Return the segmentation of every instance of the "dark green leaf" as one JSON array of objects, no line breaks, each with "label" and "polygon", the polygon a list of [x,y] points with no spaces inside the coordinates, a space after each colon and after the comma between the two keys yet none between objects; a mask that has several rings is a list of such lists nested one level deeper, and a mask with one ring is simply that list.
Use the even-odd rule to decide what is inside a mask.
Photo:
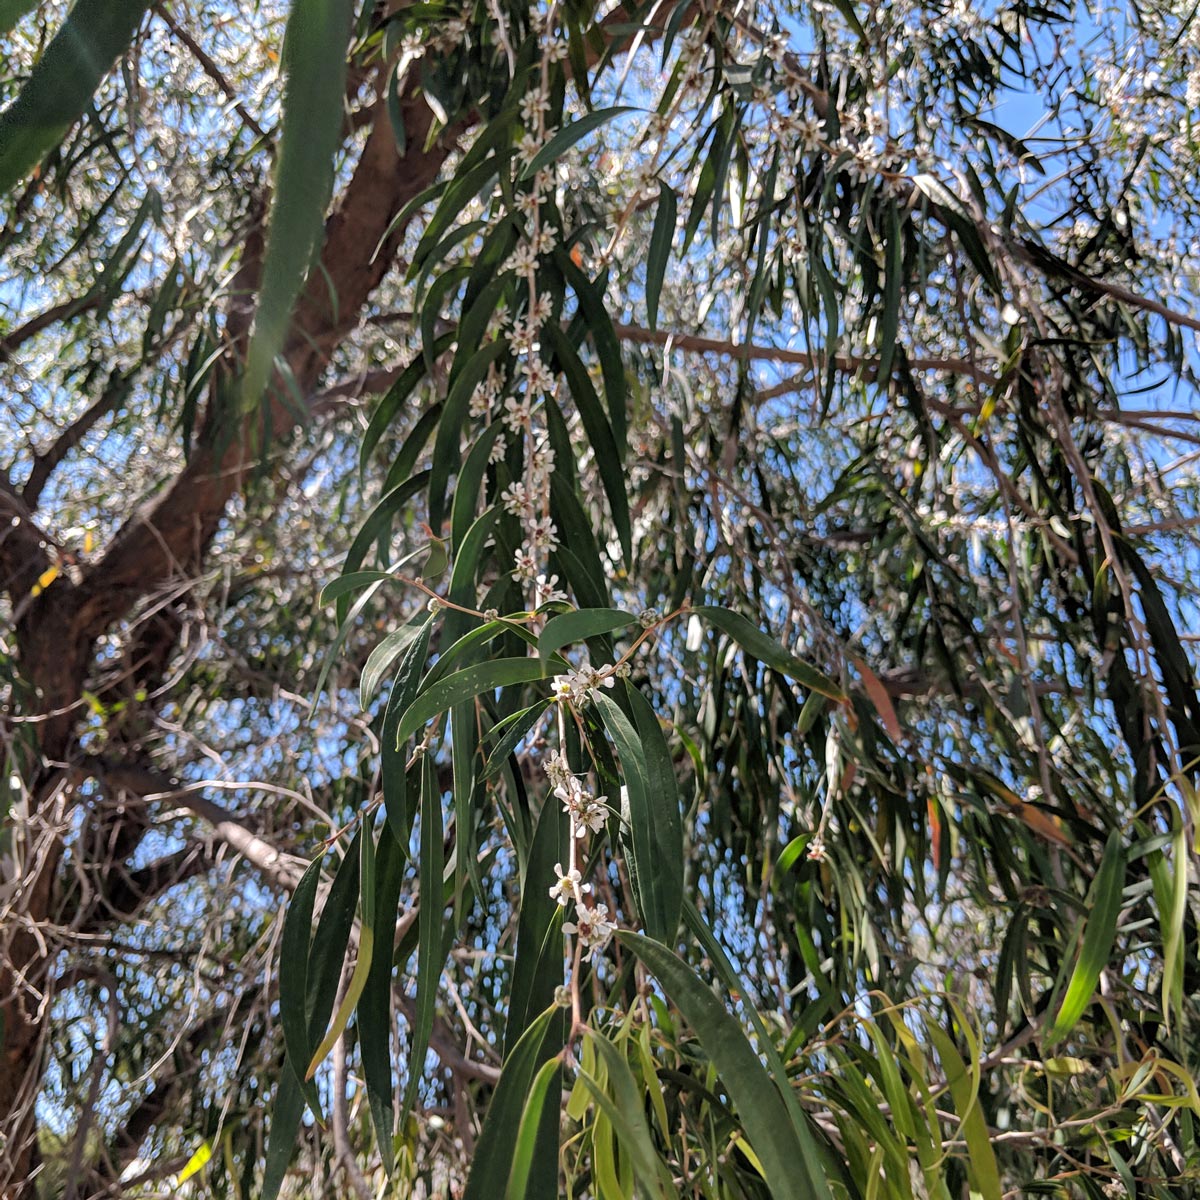
[{"label": "dark green leaf", "polygon": [[622,944],[639,958],[656,977],[696,1033],[701,1047],[714,1065],[740,1115],[746,1134],[763,1166],[768,1186],[776,1200],[828,1200],[830,1194],[815,1145],[806,1128],[793,1123],[786,1104],[737,1021],[707,985],[669,948],[648,937],[624,932],[617,934]]},{"label": "dark green leaf", "polygon": [[676,229],[677,211],[677,198],[675,192],[664,183],[660,183],[658,205],[648,251],[646,271],[646,295],[649,324],[652,329],[657,329],[659,305],[663,281]]},{"label": "dark green leaf", "polygon": [[539,151],[524,169],[521,178],[529,179],[545,166],[553,162],[585,136],[606,123],[623,114],[639,110],[631,106],[618,106],[610,108],[592,111],[571,124],[559,129]]},{"label": "dark green leaf", "polygon": [[262,280],[243,382],[243,403],[248,409],[257,403],[268,384],[277,354],[283,349],[294,306],[307,277],[323,232],[325,213],[332,192],[336,151],[342,139],[347,51],[354,15],[353,0],[293,0],[283,47],[284,90],[282,127]]},{"label": "dark green leaf", "polygon": [[630,566],[632,559],[629,507],[620,453],[613,433],[585,368],[560,328],[552,323],[544,327],[543,336],[565,376],[594,452],[596,463],[620,541],[626,564]]},{"label": "dark green leaf", "polygon": [[642,924],[654,937],[673,942],[677,930],[682,900],[683,850],[677,792],[672,765],[653,711],[636,690],[629,687],[626,695],[635,715],[636,727],[615,702],[598,691],[592,693],[594,704],[616,746],[627,791],[631,875]]},{"label": "dark green leaf", "polygon": [[695,615],[725,632],[747,652],[766,665],[790,677],[807,689],[839,702],[845,700],[845,693],[826,676],[789,653],[777,642],[744,617],[730,610],[711,606],[700,606],[691,610]]},{"label": "dark green leaf", "polygon": [[418,950],[417,984],[414,1015],[411,1027],[407,1085],[401,1107],[400,1123],[403,1128],[424,1072],[424,1062],[432,1030],[440,978],[444,962],[442,934],[444,906],[442,902],[444,862],[442,803],[432,754],[425,754],[421,764],[421,835],[419,873]]},{"label": "dark green leaf", "polygon": [[598,635],[614,632],[636,623],[637,619],[633,614],[613,609],[581,609],[551,617],[537,641],[539,656],[544,663],[560,648]]},{"label": "dark green leaf", "polygon": [[[82,115],[97,87],[129,44],[149,5],[145,0],[76,0],[64,23],[38,61],[16,99],[0,113],[0,196],[8,193],[58,144],[72,124]],[[22,2],[10,3],[3,15],[9,27],[22,16]]]},{"label": "dark green leaf", "polygon": [[498,1178],[507,1179],[511,1168],[513,1152],[525,1103],[533,1078],[543,1062],[557,1053],[557,1049],[545,1046],[556,1023],[551,1019],[561,1015],[562,1010],[553,1005],[531,1023],[507,1059],[491,1100],[475,1151],[473,1163],[461,1200],[495,1200]]},{"label": "dark green leaf", "polygon": [[435,684],[419,695],[402,717],[396,735],[397,743],[402,742],[433,718],[447,711],[456,704],[499,688],[544,678],[544,668],[539,660],[531,658],[509,658],[478,664],[467,668]]}]

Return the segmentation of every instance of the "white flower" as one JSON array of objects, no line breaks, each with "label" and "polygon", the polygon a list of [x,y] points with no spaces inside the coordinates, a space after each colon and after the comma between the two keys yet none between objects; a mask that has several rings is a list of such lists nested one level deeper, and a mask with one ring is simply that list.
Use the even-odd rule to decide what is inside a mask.
[{"label": "white flower", "polygon": [[529,399],[525,396],[510,396],[505,399],[504,406],[504,423],[515,433],[519,433],[522,429],[530,424],[532,412]]},{"label": "white flower", "polygon": [[545,56],[550,63],[558,62],[566,58],[568,53],[568,46],[566,41],[561,38],[555,38],[548,41],[545,47]]},{"label": "white flower", "polygon": [[576,821],[575,837],[581,838],[588,832],[595,834],[602,830],[607,819],[606,796],[595,796],[581,788],[578,805],[573,815]]},{"label": "white flower", "polygon": [[567,759],[560,751],[554,751],[543,765],[548,778],[555,787],[564,786],[572,777]]},{"label": "white flower", "polygon": [[517,205],[521,212],[528,216],[532,217],[538,210],[540,205],[540,198],[537,190],[533,190],[520,195],[517,200]]},{"label": "white flower", "polygon": [[538,357],[530,356],[524,364],[525,372],[529,389],[535,393],[550,392],[554,386],[554,375]]},{"label": "white flower", "polygon": [[566,934],[575,934],[586,951],[588,960],[592,959],[596,951],[604,948],[615,930],[615,924],[608,920],[608,909],[606,904],[599,903],[592,907],[577,905],[574,922],[565,922],[563,928]]},{"label": "white flower", "polygon": [[563,675],[556,676],[554,680],[554,688],[556,699],[569,699],[577,703],[585,701],[591,691],[597,688],[612,688],[615,683],[615,674],[610,670],[599,670],[593,667],[585,660],[580,666]]},{"label": "white flower", "polygon": [[507,442],[504,436],[502,435],[497,437],[489,453],[489,462],[494,464],[500,462],[504,457],[507,451]]},{"label": "white flower", "polygon": [[535,123],[538,117],[548,112],[550,107],[549,100],[545,92],[540,88],[526,94],[520,102],[520,111],[522,122],[527,125]]},{"label": "white flower", "polygon": [[539,574],[535,581],[536,606],[548,603],[567,600],[567,594],[558,588],[558,575],[552,575],[548,577],[544,574]]},{"label": "white flower", "polygon": [[551,253],[558,244],[558,234],[551,226],[544,226],[538,232],[532,244],[538,254],[543,255]]},{"label": "white flower", "polygon": [[560,907],[565,907],[572,902],[581,905],[583,896],[591,891],[591,885],[581,883],[582,877],[580,871],[574,868],[564,873],[560,863],[555,863],[555,870],[557,881],[549,890],[550,895]]},{"label": "white flower", "polygon": [[525,277],[529,277],[535,273],[537,265],[538,249],[533,243],[523,242],[516,247],[505,264],[505,268]]},{"label": "white flower", "polygon": [[515,552],[515,568],[511,576],[518,581],[531,581],[537,577],[537,562],[533,555],[529,553],[525,546]]},{"label": "white flower", "polygon": [[515,481],[507,486],[501,494],[500,500],[506,512],[515,517],[522,518],[532,517],[534,510],[533,503],[523,482]]},{"label": "white flower", "polygon": [[558,546],[557,530],[554,522],[547,517],[534,521],[529,528],[529,536],[532,544],[535,548],[552,550]]},{"label": "white flower", "polygon": [[485,416],[490,411],[493,400],[490,390],[485,384],[478,385],[472,395],[469,406],[469,415],[474,419],[479,419]]},{"label": "white flower", "polygon": [[526,132],[518,142],[517,155],[524,166],[532,162],[542,145],[541,140],[534,134]]},{"label": "white flower", "polygon": [[551,314],[552,305],[551,298],[547,295],[539,295],[533,305],[528,317],[528,324],[530,328],[537,328],[544,324]]},{"label": "white flower", "polygon": [[535,486],[540,487],[546,483],[553,470],[555,462],[554,451],[543,441],[534,450],[531,455],[528,471],[529,478]]}]

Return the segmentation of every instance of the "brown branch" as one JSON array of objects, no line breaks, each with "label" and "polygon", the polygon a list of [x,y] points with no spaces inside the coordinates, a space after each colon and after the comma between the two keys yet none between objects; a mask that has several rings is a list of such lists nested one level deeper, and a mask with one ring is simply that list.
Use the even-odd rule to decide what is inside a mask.
[{"label": "brown branch", "polygon": [[[423,150],[433,116],[420,98],[409,95],[403,103],[410,153],[400,159],[386,112],[376,119],[349,184],[327,225],[320,267],[314,271],[297,311],[286,354],[293,375],[302,392],[310,392],[334,348],[357,326],[362,306],[389,269],[405,229],[387,230],[398,210],[434,179],[454,139],[444,134]],[[171,486],[127,522],[100,561],[88,570],[79,589],[79,628],[89,638],[98,637],[140,598],[178,573],[194,573],[223,518],[227,504],[255,462],[255,429],[250,425],[242,438],[230,438],[221,454],[212,442],[199,449]],[[289,405],[277,397],[265,419],[273,442],[293,428],[297,417]]]},{"label": "brown branch", "polygon": [[[823,369],[830,361],[821,354],[665,330],[652,330],[634,325],[618,324],[614,326],[617,337],[629,342],[667,346],[691,352],[720,354],[738,361],[766,361],[807,366],[810,370]],[[968,377],[987,385],[995,385],[998,381],[996,377],[965,359],[949,357],[906,358],[905,365],[912,371],[937,370]],[[878,359],[858,356],[837,356],[832,361],[837,369],[846,372],[864,371],[873,376],[878,366]],[[812,377],[806,373],[759,392],[757,399],[768,399],[796,389]]]},{"label": "brown branch", "polygon": [[54,305],[26,322],[0,339],[0,363],[10,359],[14,351],[24,343],[55,323],[68,320],[99,305],[104,298],[102,290],[96,289],[81,297]]},{"label": "brown branch", "polygon": [[156,4],[153,10],[164,22],[174,37],[184,45],[200,65],[204,72],[230,102],[247,127],[260,139],[268,140],[268,135],[240,100],[239,94],[227,80],[216,63],[184,28],[176,22],[164,5]]},{"label": "brown branch", "polygon": [[38,526],[29,507],[10,480],[6,471],[0,469],[0,588],[8,592],[15,609],[28,598],[34,585],[50,563],[48,549],[55,545],[54,540]]},{"label": "brown branch", "polygon": [[44,452],[36,457],[22,491],[22,498],[30,509],[35,509],[41,493],[53,472],[91,429],[104,417],[116,409],[126,392],[128,382],[125,377],[114,373],[116,377],[109,380],[102,393],[77,419],[67,426]]}]

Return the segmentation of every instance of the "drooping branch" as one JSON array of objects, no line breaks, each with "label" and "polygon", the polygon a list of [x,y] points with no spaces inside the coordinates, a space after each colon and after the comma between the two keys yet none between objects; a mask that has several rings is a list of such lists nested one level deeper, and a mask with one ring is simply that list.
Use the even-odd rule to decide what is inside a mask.
[{"label": "drooping branch", "polygon": [[81,297],[57,303],[0,338],[0,363],[7,361],[20,346],[56,323],[63,322],[99,306],[105,297],[100,289],[94,289]]},{"label": "drooping branch", "polygon": [[[862,372],[873,378],[878,366],[878,359],[866,356],[838,355],[831,360],[823,354],[751,343],[739,343],[732,340],[666,330],[654,330],[630,324],[616,324],[615,333],[624,341],[662,346],[697,353],[713,353],[739,361],[763,361],[805,366],[810,369],[801,376],[786,380],[759,393],[759,399],[765,399],[797,389],[801,381],[810,381],[812,371],[826,368],[831,361],[837,370],[844,372]],[[998,382],[995,376],[969,360],[952,357],[919,357],[904,360],[906,365],[912,371],[939,371],[971,378],[982,384],[993,386]]]}]

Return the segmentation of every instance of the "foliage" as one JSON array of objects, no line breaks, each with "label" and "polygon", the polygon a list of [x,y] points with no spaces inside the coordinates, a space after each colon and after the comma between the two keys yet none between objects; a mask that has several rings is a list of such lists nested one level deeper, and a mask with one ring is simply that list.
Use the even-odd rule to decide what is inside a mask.
[{"label": "foliage", "polygon": [[[125,63],[129,86],[162,78],[177,110],[126,131],[112,80],[7,202],[15,321],[3,351],[28,380],[35,347],[81,398],[57,435],[35,384],[11,411],[34,431],[1,482],[11,639],[4,647],[15,815],[2,897],[12,915],[6,1017],[27,1083],[0,1083],[0,1112],[24,1180],[48,1194],[149,1189],[156,1159],[212,1194],[306,1195],[324,1170],[366,1198],[390,1179],[400,1194],[894,1197],[1178,1195],[1199,1172],[1194,888],[1200,712],[1195,673],[1195,352],[1197,23],[1168,4],[1082,13],[1055,6],[690,4],[343,7],[298,1],[287,16],[280,109],[268,42],[206,28],[237,81],[165,10],[141,29]],[[158,949],[146,926],[104,965],[85,941],[122,925],[119,881],[154,868],[126,898],[129,918],[220,912],[171,996],[140,957]],[[102,199],[88,156],[145,157],[186,129],[209,155],[210,187],[184,151],[154,191],[140,172]],[[131,1109],[108,1090],[124,1074],[145,1087],[169,1052],[204,1061],[198,1102]],[[257,829],[216,805],[199,763],[210,741],[265,791]],[[83,460],[42,489],[99,420],[112,420],[98,452],[137,484],[98,498]],[[151,64],[165,43],[185,46],[229,104],[191,117],[186,74]],[[75,1138],[29,1147],[35,1097],[81,1115]],[[20,21],[27,93],[45,88],[41,12]],[[256,874],[223,873],[193,842],[197,817]],[[353,429],[322,417],[363,395],[379,396]],[[97,527],[104,549],[66,553],[69,523]],[[188,606],[212,613],[213,640],[190,650]],[[25,145],[0,145],[0,175],[28,176]],[[299,529],[290,493],[302,478],[311,514]],[[89,1045],[85,1080],[69,1065],[71,1038]],[[48,283],[28,299],[15,281],[38,270]],[[222,251],[197,250],[197,213]],[[280,923],[266,889],[290,895]]]}]

